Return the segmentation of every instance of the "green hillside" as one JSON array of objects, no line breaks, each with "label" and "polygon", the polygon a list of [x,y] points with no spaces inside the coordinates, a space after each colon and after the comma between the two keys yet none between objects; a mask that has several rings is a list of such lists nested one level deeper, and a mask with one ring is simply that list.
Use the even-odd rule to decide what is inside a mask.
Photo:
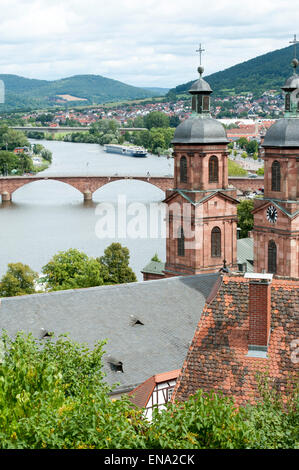
[{"label": "green hillside", "polygon": [[[0,111],[5,111],[15,109],[32,109],[63,105],[65,103],[69,103],[73,106],[77,104],[83,104],[90,105],[122,100],[139,99],[155,96],[159,93],[153,91],[128,85],[119,81],[107,78],[97,75],[79,75],[52,81],[31,79],[26,78],[14,75],[0,75],[0,79],[5,83],[5,104],[0,106]],[[86,101],[66,100],[57,95],[69,95],[73,97],[84,99]]]},{"label": "green hillside", "polygon": [[[204,77],[207,80],[214,91],[214,96],[227,96],[230,94],[235,94],[247,92],[252,92],[255,96],[259,96],[264,92],[271,89],[279,91],[286,78],[292,74],[292,70],[290,63],[294,56],[294,50],[292,45],[257,57],[223,70]],[[178,94],[187,92],[195,80],[172,88],[169,92]]]}]

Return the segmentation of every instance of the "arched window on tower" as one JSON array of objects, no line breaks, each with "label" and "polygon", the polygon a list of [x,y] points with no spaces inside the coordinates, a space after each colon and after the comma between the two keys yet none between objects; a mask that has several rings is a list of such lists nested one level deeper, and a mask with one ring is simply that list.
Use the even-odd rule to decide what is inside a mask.
[{"label": "arched window on tower", "polygon": [[215,227],[212,229],[211,236],[211,256],[214,257],[220,257],[221,255],[221,231],[219,227]]},{"label": "arched window on tower", "polygon": [[275,242],[272,240],[270,240],[268,244],[268,272],[271,273],[275,274],[277,270],[277,248]]},{"label": "arched window on tower", "polygon": [[272,164],[272,191],[280,191],[280,185],[281,175],[280,168],[280,164],[278,161],[274,161]]},{"label": "arched window on tower", "polygon": [[180,182],[187,183],[187,160],[185,156],[182,156],[180,160]]},{"label": "arched window on tower", "polygon": [[177,249],[178,256],[185,256],[185,243],[184,232],[182,227],[180,227],[178,231],[178,246],[177,244],[178,250]]},{"label": "arched window on tower", "polygon": [[215,156],[211,156],[209,160],[209,182],[218,182],[218,158]]}]

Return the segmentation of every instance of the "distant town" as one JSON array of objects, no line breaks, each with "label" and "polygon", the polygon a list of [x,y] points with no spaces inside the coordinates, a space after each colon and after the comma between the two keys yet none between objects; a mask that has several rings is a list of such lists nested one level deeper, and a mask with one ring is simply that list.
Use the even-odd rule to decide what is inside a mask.
[{"label": "distant town", "polygon": [[[52,127],[61,125],[80,126],[88,126],[100,119],[114,119],[123,127],[138,127],[138,118],[143,117],[154,111],[160,111],[169,116],[172,127],[176,127],[181,121],[189,117],[191,113],[190,97],[184,95],[173,100],[166,97],[159,99],[133,101],[118,104],[90,106],[85,108],[71,107],[71,102],[65,109],[47,110],[38,110],[25,113],[7,113],[0,115],[0,120],[13,119],[25,125],[48,125]],[[222,98],[213,97],[211,111],[212,117],[223,120],[224,125],[234,128],[233,124],[240,120],[242,129],[235,132],[230,129],[228,137],[233,139],[236,135],[251,138],[256,138],[260,132],[267,130],[274,120],[283,115],[284,102],[282,94],[276,90],[270,90],[263,93],[261,97],[255,99],[252,93],[246,93]],[[244,121],[249,119],[248,126],[244,126]]]}]

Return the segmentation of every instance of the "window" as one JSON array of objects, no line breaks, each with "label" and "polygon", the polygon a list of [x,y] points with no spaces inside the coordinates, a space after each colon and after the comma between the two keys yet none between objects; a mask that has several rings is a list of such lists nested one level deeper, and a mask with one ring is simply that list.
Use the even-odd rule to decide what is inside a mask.
[{"label": "window", "polygon": [[214,257],[220,257],[221,255],[221,231],[219,227],[215,227],[212,229],[211,236],[211,256]]},{"label": "window", "polygon": [[268,244],[268,272],[271,273],[275,274],[277,269],[277,248],[275,242],[272,240],[270,240]]},{"label": "window", "polygon": [[241,272],[247,272],[247,263],[245,262],[243,263],[238,263],[238,271]]},{"label": "window", "polygon": [[185,256],[185,245],[184,232],[182,227],[179,228],[178,237],[178,256]]},{"label": "window", "polygon": [[167,392],[167,401],[170,401],[174,390],[174,387],[172,387],[168,389]]},{"label": "window", "polygon": [[215,156],[211,156],[209,160],[209,182],[218,182],[218,158]]},{"label": "window", "polygon": [[272,191],[280,191],[280,164],[278,161],[274,161],[272,165]]},{"label": "window", "polygon": [[180,180],[181,182],[186,183],[187,181],[187,160],[185,156],[182,156],[180,160]]},{"label": "window", "polygon": [[203,96],[203,110],[205,111],[209,111],[210,107],[209,105],[210,99],[211,98],[207,95]]}]

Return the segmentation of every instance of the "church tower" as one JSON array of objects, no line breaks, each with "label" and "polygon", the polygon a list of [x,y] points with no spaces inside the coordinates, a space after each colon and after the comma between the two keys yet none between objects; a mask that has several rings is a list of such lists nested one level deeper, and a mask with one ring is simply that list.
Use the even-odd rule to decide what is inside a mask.
[{"label": "church tower", "polygon": [[209,85],[202,77],[204,69],[201,65],[198,69],[200,77],[190,88],[192,107],[192,115],[177,127],[172,141],[174,148],[174,188],[166,192],[165,202],[168,208],[166,251],[166,261],[164,269],[164,276],[189,275],[201,273],[218,271],[226,263],[227,268],[237,269],[237,209],[236,190],[228,186],[228,154],[227,145],[228,141],[225,130],[221,123],[211,117],[210,112],[210,97],[212,90]]},{"label": "church tower", "polygon": [[[254,215],[254,227],[253,231],[254,241],[254,263],[256,272],[267,272],[284,276],[299,277],[299,77],[295,71],[299,63],[295,56],[292,62],[294,72],[281,89],[285,92],[285,114],[283,118],[276,121],[266,133],[262,146],[264,150],[264,199],[255,202]],[[297,42],[295,37],[294,43],[295,47]]]}]

